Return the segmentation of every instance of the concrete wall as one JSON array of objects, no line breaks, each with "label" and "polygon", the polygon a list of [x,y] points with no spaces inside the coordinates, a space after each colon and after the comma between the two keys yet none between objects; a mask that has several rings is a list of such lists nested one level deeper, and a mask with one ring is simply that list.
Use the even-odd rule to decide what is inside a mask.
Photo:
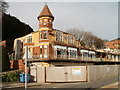
[{"label": "concrete wall", "polygon": [[108,78],[113,77],[118,75],[118,66],[116,65],[91,65],[90,67],[89,65],[87,69],[88,73],[87,71],[88,75],[88,81],[93,81],[100,80]]}]

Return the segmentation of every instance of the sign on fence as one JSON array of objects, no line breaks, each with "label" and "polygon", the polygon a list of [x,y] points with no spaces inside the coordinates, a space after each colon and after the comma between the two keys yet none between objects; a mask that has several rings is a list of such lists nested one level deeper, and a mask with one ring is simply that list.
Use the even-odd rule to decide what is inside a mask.
[{"label": "sign on fence", "polygon": [[72,74],[75,75],[80,75],[81,73],[81,68],[72,68]]}]

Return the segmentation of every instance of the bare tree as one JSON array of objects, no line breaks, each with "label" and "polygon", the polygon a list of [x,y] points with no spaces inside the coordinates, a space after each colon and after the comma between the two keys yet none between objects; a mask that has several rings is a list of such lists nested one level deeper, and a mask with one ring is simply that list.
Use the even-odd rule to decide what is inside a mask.
[{"label": "bare tree", "polygon": [[84,31],[85,30],[80,30],[76,28],[70,28],[72,29],[68,29],[67,32],[72,34],[76,36],[77,40],[79,40],[82,46],[85,46],[89,48],[102,48],[104,45],[104,40],[101,40],[103,39],[96,37],[98,36],[93,35],[92,32]]},{"label": "bare tree", "polygon": [[3,0],[0,0],[0,12],[1,14],[6,12],[9,6],[8,3]]}]

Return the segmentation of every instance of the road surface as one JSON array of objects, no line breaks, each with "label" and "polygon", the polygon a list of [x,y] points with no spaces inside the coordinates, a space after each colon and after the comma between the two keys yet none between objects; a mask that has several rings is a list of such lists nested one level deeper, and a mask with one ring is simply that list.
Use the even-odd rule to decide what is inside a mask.
[{"label": "road surface", "polygon": [[[108,85],[112,83],[116,83],[115,82],[117,83],[118,81],[118,77],[114,77],[116,78],[111,78],[109,79],[96,81],[90,82],[80,82],[74,83],[76,82],[72,83],[50,83],[44,84],[37,86],[39,85],[35,86],[31,86],[27,88],[30,88],[27,90],[31,89],[29,90],[33,90],[33,88],[42,88],[42,90],[48,90],[48,88],[57,88],[55,89],[60,88],[72,88],[70,89],[75,88],[81,88],[86,90],[87,89],[93,89],[91,90],[96,89],[102,88],[106,88],[108,87],[104,87],[102,86]],[[25,90],[23,88],[25,87],[21,88],[15,88],[11,90]],[[119,88],[117,86],[115,87],[111,87],[114,88]],[[3,89],[6,90],[10,90],[8,89]]]},{"label": "road surface", "polygon": [[102,80],[91,82],[84,82],[70,83],[55,83],[44,85],[39,86],[29,87],[30,88],[90,88],[88,89],[93,88],[99,88],[106,85],[113,83],[118,81],[118,77],[114,78],[112,78],[104,80]]}]

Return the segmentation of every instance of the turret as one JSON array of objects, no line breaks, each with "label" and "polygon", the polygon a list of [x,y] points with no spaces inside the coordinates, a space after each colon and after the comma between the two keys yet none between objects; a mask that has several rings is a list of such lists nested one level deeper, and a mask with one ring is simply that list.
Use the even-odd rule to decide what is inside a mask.
[{"label": "turret", "polygon": [[39,29],[44,28],[48,28],[52,29],[53,27],[52,28],[53,24],[54,17],[48,7],[48,5],[45,5],[42,11],[38,17],[39,23]]}]

